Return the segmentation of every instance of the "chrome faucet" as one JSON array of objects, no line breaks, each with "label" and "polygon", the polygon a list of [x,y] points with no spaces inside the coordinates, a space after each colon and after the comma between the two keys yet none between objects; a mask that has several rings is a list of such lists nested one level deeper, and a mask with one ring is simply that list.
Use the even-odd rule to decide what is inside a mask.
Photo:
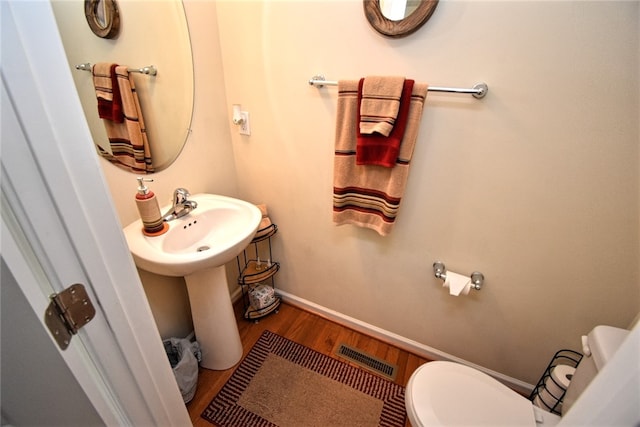
[{"label": "chrome faucet", "polygon": [[197,202],[192,200],[187,200],[190,195],[188,190],[184,188],[178,188],[174,191],[173,198],[173,203],[172,207],[163,217],[164,221],[170,221],[181,217],[187,214],[193,210],[197,208]]}]

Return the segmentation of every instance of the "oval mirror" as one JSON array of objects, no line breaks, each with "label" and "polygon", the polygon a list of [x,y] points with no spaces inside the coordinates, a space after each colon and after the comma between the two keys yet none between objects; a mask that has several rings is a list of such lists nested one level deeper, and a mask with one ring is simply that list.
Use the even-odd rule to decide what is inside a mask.
[{"label": "oval mirror", "polygon": [[79,64],[116,63],[137,70],[152,65],[157,69],[157,76],[135,72],[129,73],[135,85],[146,130],[152,166],[149,172],[161,171],[170,165],[179,155],[189,134],[193,110],[194,88],[194,77],[192,52],[186,15],[181,0],[143,1],[118,1],[120,24],[118,37],[111,39],[96,37],[87,23],[83,1],[53,0],[52,5],[75,83],[92,136],[98,152],[115,165],[132,170],[120,164],[111,156],[111,147],[104,124],[98,113],[98,104],[91,71],[76,70]]},{"label": "oval mirror", "polygon": [[368,21],[373,28],[380,33],[386,36],[396,38],[404,37],[414,32],[427,22],[433,13],[438,3],[438,0],[363,0],[364,13]]},{"label": "oval mirror", "polygon": [[119,31],[119,15],[116,0],[85,0],[85,15],[88,25],[96,36],[104,38],[113,38],[117,36]]}]

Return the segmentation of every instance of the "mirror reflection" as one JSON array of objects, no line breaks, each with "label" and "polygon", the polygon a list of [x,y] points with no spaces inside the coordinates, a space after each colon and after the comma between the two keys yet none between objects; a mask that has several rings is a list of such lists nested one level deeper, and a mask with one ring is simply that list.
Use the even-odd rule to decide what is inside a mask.
[{"label": "mirror reflection", "polygon": [[383,16],[392,21],[400,21],[414,12],[417,8],[421,0],[379,0],[379,5]]},{"label": "mirror reflection", "polygon": [[144,121],[153,171],[160,171],[172,164],[181,151],[189,134],[193,109],[194,85],[192,53],[186,16],[181,0],[133,1],[119,2],[120,30],[117,38],[107,39],[97,37],[87,24],[83,0],[53,0],[52,4],[73,77],[98,154],[118,165],[111,156],[112,150],[103,119],[98,114],[98,96],[91,71],[76,70],[76,65],[83,64],[115,63],[135,70],[152,65],[156,67],[157,76],[136,72],[130,73],[140,105],[139,109]]}]

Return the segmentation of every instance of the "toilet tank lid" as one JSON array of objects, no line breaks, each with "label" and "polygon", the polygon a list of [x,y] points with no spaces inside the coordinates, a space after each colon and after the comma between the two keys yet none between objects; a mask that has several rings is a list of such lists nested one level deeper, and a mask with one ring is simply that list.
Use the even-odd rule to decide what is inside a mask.
[{"label": "toilet tank lid", "polygon": [[588,335],[588,345],[597,369],[599,370],[611,359],[629,333],[629,331],[625,329],[609,326],[601,325],[595,327]]}]

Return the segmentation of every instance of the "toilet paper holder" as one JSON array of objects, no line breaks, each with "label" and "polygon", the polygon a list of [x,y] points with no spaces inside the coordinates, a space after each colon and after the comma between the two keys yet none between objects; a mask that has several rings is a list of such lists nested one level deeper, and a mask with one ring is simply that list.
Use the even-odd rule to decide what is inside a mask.
[{"label": "toilet paper holder", "polygon": [[[481,272],[475,271],[470,275],[471,283],[471,288],[476,290],[480,290],[484,282],[484,276]],[[440,261],[436,261],[433,265],[434,275],[437,279],[446,280],[446,267],[444,263]]]}]

